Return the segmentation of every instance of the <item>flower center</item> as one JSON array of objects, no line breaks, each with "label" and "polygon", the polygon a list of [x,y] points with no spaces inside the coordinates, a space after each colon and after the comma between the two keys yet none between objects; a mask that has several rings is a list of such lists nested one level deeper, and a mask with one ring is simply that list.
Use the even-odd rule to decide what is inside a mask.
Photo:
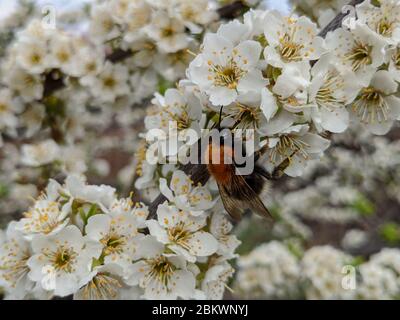
[{"label": "flower center", "polygon": [[41,54],[40,56],[38,53],[33,53],[31,56],[31,60],[32,64],[39,64],[42,60]]},{"label": "flower center", "polygon": [[258,127],[259,117],[260,116],[259,111],[261,110],[251,107],[238,103],[237,103],[235,109],[236,109],[235,116],[234,114],[233,118],[235,121],[235,123],[238,123],[238,128],[246,128],[251,127],[256,128]]},{"label": "flower center", "polygon": [[105,247],[104,253],[107,255],[113,253],[119,253],[123,251],[123,246],[124,246],[126,242],[125,237],[115,234],[111,234],[104,238],[100,241]]},{"label": "flower center", "polygon": [[75,262],[77,257],[77,253],[71,248],[67,248],[63,246],[61,246],[55,253],[51,253],[50,256],[52,259],[53,265],[57,271],[63,271],[69,273],[74,272],[74,270],[73,266]]},{"label": "flower center", "polygon": [[318,91],[316,97],[316,101],[318,105],[324,107],[330,111],[332,111],[336,108],[344,105],[345,101],[334,96],[334,94],[337,90],[342,88],[344,84],[342,79],[331,73],[328,73],[325,79],[324,83]]},{"label": "flower center", "polygon": [[188,64],[192,58],[191,54],[186,50],[188,49],[183,49],[185,50],[180,50],[174,53],[169,54],[168,57],[172,64],[183,63]]},{"label": "flower center", "polygon": [[88,73],[94,72],[97,68],[97,66],[95,62],[90,62],[86,64],[85,68]]},{"label": "flower center", "polygon": [[109,88],[112,89],[115,87],[117,82],[116,82],[115,78],[114,78],[110,76],[111,77],[107,77],[103,79],[103,82],[104,86]]},{"label": "flower center", "polygon": [[31,75],[28,74],[24,76],[23,81],[26,86],[30,87],[36,84],[36,82],[35,78]]},{"label": "flower center", "polygon": [[114,24],[113,23],[112,19],[104,19],[102,22],[102,26],[104,29],[104,30],[108,31],[108,32],[112,30]]},{"label": "flower center", "polygon": [[273,149],[270,155],[270,160],[273,164],[277,164],[277,161],[281,161],[282,158],[286,159],[287,158],[290,160],[294,155],[299,153],[304,159],[308,159],[308,154],[306,150],[309,146],[308,144],[294,136],[289,134],[280,136],[279,141]]},{"label": "flower center", "polygon": [[175,266],[170,262],[168,261],[166,257],[162,256],[158,257],[159,258],[148,260],[147,263],[152,267],[147,275],[150,278],[155,278],[160,282],[166,287],[168,286],[170,279],[173,274],[175,270]]},{"label": "flower center", "polygon": [[122,287],[121,283],[116,279],[106,274],[99,273],[83,288],[83,298],[87,300],[100,300],[100,299],[104,300],[113,299],[117,298],[118,294],[118,290]]},{"label": "flower center", "polygon": [[304,47],[304,45],[295,43],[292,39],[294,38],[287,33],[286,32],[284,36],[280,38],[280,54],[283,59],[287,62],[297,61],[301,61],[302,57],[301,55],[301,51]]},{"label": "flower center", "polygon": [[187,241],[189,238],[191,234],[185,227],[184,223],[180,222],[174,227],[170,229],[168,229],[168,234],[169,240],[173,243],[175,243],[187,249],[189,248]]},{"label": "flower center", "polygon": [[188,5],[184,5],[182,9],[181,10],[182,18],[183,16],[184,20],[194,21],[196,16],[196,12],[193,7],[189,4]]},{"label": "flower center", "polygon": [[6,112],[8,109],[8,108],[7,104],[3,103],[0,103],[0,113]]},{"label": "flower center", "polygon": [[354,113],[360,118],[362,122],[367,123],[374,123],[376,120],[380,123],[388,120],[389,107],[386,102],[381,92],[372,87],[367,87],[369,88],[364,88],[358,98],[353,104],[352,108]]},{"label": "flower center", "polygon": [[386,37],[390,37],[391,36],[393,31],[394,23],[387,18],[388,17],[383,17],[377,24],[376,28],[376,32],[381,35]]},{"label": "flower center", "polygon": [[174,28],[173,30],[172,26],[169,26],[167,27],[163,29],[162,29],[161,33],[162,37],[170,37],[174,35]]},{"label": "flower center", "polygon": [[189,128],[192,122],[187,111],[186,112],[187,107],[186,105],[184,106],[180,106],[181,111],[178,115],[175,111],[171,111],[169,107],[168,106],[165,110],[170,119],[174,120],[177,124],[177,129],[182,130]]},{"label": "flower center", "polygon": [[351,61],[352,65],[353,71],[357,71],[358,70],[362,67],[368,65],[372,63],[371,54],[372,50],[372,46],[371,46],[358,42],[357,41],[351,52],[345,56],[345,59]]},{"label": "flower center", "polygon": [[67,53],[69,52],[64,51],[60,51],[57,53],[57,57],[59,61],[64,63],[68,61],[69,61],[70,57],[71,56]]},{"label": "flower center", "polygon": [[237,66],[236,62],[231,59],[226,66],[211,65],[209,71],[214,73],[214,85],[217,86],[227,87],[230,89],[236,89],[239,81],[245,73],[242,69]]}]

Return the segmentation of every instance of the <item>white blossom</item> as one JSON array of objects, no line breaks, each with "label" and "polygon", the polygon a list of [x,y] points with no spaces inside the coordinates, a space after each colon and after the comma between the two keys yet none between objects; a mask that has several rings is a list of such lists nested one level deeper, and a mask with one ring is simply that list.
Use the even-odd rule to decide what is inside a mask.
[{"label": "white blossom", "polygon": [[138,233],[136,220],[135,216],[127,213],[111,216],[104,214],[98,214],[89,218],[88,223],[85,228],[87,238],[93,241],[98,242],[102,245],[103,249],[102,256],[105,265],[112,264],[116,264],[122,267],[124,277],[129,272],[129,268],[132,263],[133,259],[136,255],[137,247],[137,243],[140,238],[141,234]]},{"label": "white blossom", "polygon": [[285,158],[290,158],[289,165],[285,170],[286,173],[291,176],[300,176],[310,160],[319,158],[322,152],[329,146],[329,141],[316,134],[309,132],[309,125],[294,125],[279,133],[276,137],[272,137],[269,139],[268,150],[263,157],[268,161],[266,166],[269,170],[283,162]]},{"label": "white blossom", "polygon": [[262,48],[258,42],[251,40],[246,40],[239,43],[234,42],[235,33],[235,26],[232,24],[219,29],[216,34],[207,34],[204,39],[203,50],[191,63],[188,70],[189,79],[199,86],[200,90],[204,90],[210,97],[210,100],[213,105],[227,105],[235,101],[239,93],[243,93],[260,90],[268,83],[263,77],[260,69],[256,69],[259,61]]},{"label": "white blossom", "polygon": [[399,119],[400,115],[400,99],[395,95],[398,90],[398,84],[393,78],[391,73],[385,70],[381,70],[376,72],[368,85],[362,88],[359,94],[350,107],[350,109],[355,119],[366,126],[368,130],[375,134],[380,135],[386,134],[390,129],[394,121]]},{"label": "white blossom", "polygon": [[26,144],[22,146],[21,151],[22,152],[21,161],[24,165],[31,166],[38,166],[45,165],[51,163],[55,161],[59,158],[60,153],[60,149],[58,145],[52,140],[46,140],[36,145],[28,145]]},{"label": "white blossom", "polygon": [[204,210],[208,210],[214,205],[212,197],[207,187],[199,185],[200,186],[193,186],[193,183],[187,175],[182,171],[178,170],[173,173],[169,187],[168,188],[166,179],[160,178],[160,190],[167,198],[171,202],[175,203],[178,209],[188,212],[195,216],[201,216],[204,212]]},{"label": "white blossom", "polygon": [[285,64],[318,59],[324,51],[323,43],[323,39],[317,36],[317,29],[315,24],[305,17],[295,18],[297,17],[284,17],[274,11],[266,15],[264,19],[264,35],[268,44],[264,50],[264,57],[268,63],[275,67],[284,67]]},{"label": "white blossom", "polygon": [[150,220],[146,222],[151,235],[155,237],[159,242],[168,246],[168,248],[177,254],[183,256],[188,262],[195,262],[197,257],[205,257],[210,255],[217,251],[218,243],[214,236],[208,232],[202,230],[206,225],[206,216],[194,217],[187,212],[181,211],[175,207],[163,204],[158,207],[157,211],[158,221],[154,220]]},{"label": "white blossom", "polygon": [[357,24],[354,28],[349,31],[341,28],[339,28],[327,35],[326,39],[326,43],[329,50],[333,55],[339,68],[343,68],[355,72],[358,79],[362,84],[367,84],[377,69],[385,60],[385,42],[375,34],[370,31],[365,25]]},{"label": "white blossom", "polygon": [[101,252],[101,247],[99,244],[88,242],[82,235],[79,229],[75,226],[68,226],[57,234],[48,236],[44,236],[40,235],[34,238],[32,242],[33,255],[28,261],[28,266],[30,267],[29,278],[40,283],[43,289],[50,291],[54,291],[54,294],[61,296],[66,296],[77,291],[82,284],[82,280],[86,278],[91,270],[92,260],[98,258]]},{"label": "white blossom", "polygon": [[15,229],[17,223],[13,222],[8,225],[8,226],[5,238],[1,243],[0,250],[0,286],[4,287],[9,293],[13,299],[23,299],[28,292],[33,288],[33,282],[28,277],[29,268],[28,267],[27,262],[31,255],[30,243],[25,240],[22,233]]},{"label": "white blossom", "polygon": [[397,0],[383,0],[379,1],[379,7],[372,5],[370,0],[367,0],[356,6],[357,22],[365,24],[373,31],[378,34],[389,44],[398,44],[400,41],[400,8]]},{"label": "white blossom", "polygon": [[161,50],[167,53],[175,52],[184,48],[188,46],[189,40],[185,32],[185,26],[180,20],[166,16],[163,12],[158,12],[153,15],[152,19],[152,23],[146,27],[146,31],[147,35],[155,41]]},{"label": "white blossom", "polygon": [[66,202],[62,204],[58,202],[60,195],[61,186],[55,181],[51,179],[44,193],[41,194],[34,204],[28,211],[24,213],[24,217],[16,223],[15,228],[24,234],[28,239],[32,239],[33,236],[37,234],[54,234],[65,228],[69,221],[68,215],[70,214],[71,206],[71,202]]},{"label": "white blossom", "polygon": [[205,275],[201,285],[202,289],[206,296],[206,299],[213,300],[222,300],[225,291],[226,285],[226,281],[232,276],[234,271],[232,267],[231,267],[229,263],[223,262],[224,263],[217,264],[209,268]]},{"label": "white blossom", "polygon": [[193,273],[187,269],[187,264],[184,258],[174,255],[164,253],[164,246],[151,236],[147,236],[141,241],[140,246],[142,252],[142,259],[132,265],[132,278],[128,282],[129,285],[137,285],[144,289],[143,299],[165,299],[169,300],[178,298],[189,299],[195,295],[195,277]]}]

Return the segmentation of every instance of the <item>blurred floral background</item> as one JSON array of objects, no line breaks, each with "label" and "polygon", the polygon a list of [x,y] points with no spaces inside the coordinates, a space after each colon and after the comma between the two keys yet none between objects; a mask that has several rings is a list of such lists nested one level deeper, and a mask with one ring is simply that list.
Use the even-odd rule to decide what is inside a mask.
[{"label": "blurred floral background", "polygon": [[[216,32],[222,19],[215,19],[215,10],[235,1],[208,1],[211,8],[196,16],[196,21],[181,25],[173,24],[191,36],[177,49],[157,38],[157,30],[148,31],[149,37],[144,40],[137,36],[148,10],[139,3],[127,18],[121,1],[91,1],[87,0],[59,1],[0,0],[0,226],[4,231],[10,221],[20,219],[47,185],[50,178],[62,182],[69,174],[84,174],[91,185],[108,185],[116,189],[119,195],[149,205],[158,194],[151,171],[143,165],[144,149],[145,116],[156,110],[157,104],[151,101],[155,92],[163,94],[185,76],[186,69],[202,41],[203,31]],[[332,143],[319,160],[311,162],[300,177],[285,176],[271,185],[266,203],[276,221],[273,225],[255,215],[245,215],[232,231],[240,242],[233,261],[234,275],[223,285],[224,299],[400,299],[400,127],[397,120],[386,135],[374,135],[358,124],[341,133],[325,133]],[[306,15],[322,30],[340,11],[346,0],[302,0],[286,1],[244,1],[247,6],[277,10],[283,14]],[[40,39],[42,30],[35,25],[37,19],[49,18],[55,9],[57,28],[43,31],[51,33],[53,44],[47,49],[39,42],[24,42],[24,39]],[[42,59],[43,50],[54,50],[51,67],[31,62],[25,55],[34,52],[36,61]],[[165,11],[156,21],[162,21],[169,9],[153,0],[154,5]],[[44,293],[22,298],[49,298]],[[0,237],[5,242],[5,230]],[[348,280],[351,289],[343,283]],[[111,20],[110,9],[115,15]],[[130,298],[138,297],[135,292]]]}]

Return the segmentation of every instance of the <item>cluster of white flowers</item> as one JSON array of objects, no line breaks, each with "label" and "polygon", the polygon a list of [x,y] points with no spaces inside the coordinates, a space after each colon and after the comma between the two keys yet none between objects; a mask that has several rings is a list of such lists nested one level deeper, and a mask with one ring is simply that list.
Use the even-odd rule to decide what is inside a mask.
[{"label": "cluster of white flowers", "polygon": [[386,248],[376,254],[372,255],[368,263],[360,266],[360,275],[362,280],[361,285],[358,289],[358,297],[364,299],[372,300],[373,299],[389,299],[398,297],[400,293],[400,251],[397,249],[392,249]]},{"label": "cluster of white flowers", "polygon": [[283,298],[295,297],[300,276],[300,269],[296,257],[288,249],[285,245],[277,241],[273,241],[261,245],[256,248],[249,254],[245,256],[241,256],[238,260],[238,264],[239,270],[235,278],[236,290],[245,297],[250,298],[263,298],[267,297],[276,299]]},{"label": "cluster of white flowers", "polygon": [[[400,293],[399,268],[400,251],[396,249],[384,249],[371,257],[369,261],[353,266],[351,265],[353,258],[345,253],[330,246],[317,246],[306,251],[301,259],[297,259],[284,245],[278,242],[272,242],[258,246],[248,255],[239,258],[239,269],[235,282],[237,293],[252,298],[288,298],[323,299],[396,299]],[[283,291],[289,284],[291,291]],[[284,295],[277,295],[280,291]]]},{"label": "cluster of white flowers", "polygon": [[222,210],[212,212],[208,210],[214,203],[207,187],[193,186],[189,178],[182,171],[175,171],[168,187],[165,180],[164,191],[170,196],[169,201],[158,207],[157,218],[148,220],[148,209],[143,203],[135,203],[129,198],[117,198],[115,189],[105,185],[89,185],[78,175],[69,175],[62,186],[53,179],[21,220],[9,223],[5,239],[0,248],[0,285],[4,287],[7,298],[50,298],[54,296],[63,297],[73,294],[75,299],[134,299],[138,298],[153,299],[221,299],[224,292],[225,284],[234,271],[227,261],[235,256],[234,252],[239,243],[235,237],[229,234],[232,227]]},{"label": "cluster of white flowers", "polygon": [[[92,7],[91,16],[90,32],[91,38],[98,42],[113,42],[117,39],[119,48],[125,50],[130,50],[132,54],[132,66],[136,67],[133,77],[135,86],[139,86],[136,91],[143,90],[144,85],[151,86],[151,81],[157,82],[157,73],[170,81],[174,81],[184,76],[184,72],[191,58],[190,49],[196,50],[198,46],[196,35],[200,35],[212,23],[217,20],[218,16],[212,3],[206,0],[187,1],[183,0],[159,1],[138,0],[134,1],[120,0],[109,0],[100,2]],[[153,86],[148,91],[153,92],[157,89]]]},{"label": "cluster of white flowers", "polygon": [[[85,122],[84,116],[86,103],[88,103],[90,96],[81,84],[91,77],[96,76],[103,66],[103,54],[79,37],[73,36],[59,29],[46,28],[40,19],[33,19],[25,28],[18,32],[16,39],[7,50],[7,54],[1,64],[2,76],[0,80],[2,87],[2,96],[1,107],[2,120],[1,131],[16,138],[16,129],[23,129],[25,137],[30,137],[37,133],[42,127],[51,127],[56,128],[61,132],[67,132],[70,140],[82,134],[77,127],[84,126]],[[69,87],[50,97],[49,84],[52,80],[61,84],[71,81]],[[73,98],[68,98],[72,90],[75,91]],[[71,83],[76,79],[80,80],[76,83]]]},{"label": "cluster of white flowers", "polygon": [[[169,121],[178,121],[178,131],[197,126],[212,127],[218,119],[212,116],[222,108],[222,126],[233,128],[254,128],[261,141],[258,147],[267,146],[267,150],[259,162],[270,171],[288,157],[291,162],[284,172],[291,176],[301,176],[310,160],[318,159],[329,146],[329,141],[322,136],[325,132],[340,133],[360,122],[373,134],[386,134],[400,114],[397,77],[398,69],[397,34],[400,30],[397,1],[382,1],[380,9],[367,1],[357,7],[359,19],[332,32],[324,39],[318,36],[318,28],[307,17],[285,17],[274,11],[253,10],[245,14],[242,22],[235,20],[219,27],[218,32],[206,34],[200,52],[187,68],[187,79],[180,82],[177,90],[168,92],[164,97],[156,97],[157,111],[146,118],[147,130],[161,124],[161,128],[165,128]],[[382,30],[384,23],[388,23],[387,30]],[[215,121],[199,121],[205,118]],[[373,25],[369,16],[376,20]],[[196,98],[187,98],[188,93]],[[202,116],[198,109],[202,105]]]},{"label": "cluster of white flowers", "polygon": [[338,250],[328,246],[323,246],[321,247],[314,247],[307,251],[304,255],[301,262],[302,268],[302,276],[305,280],[305,296],[309,299],[336,299],[351,298],[351,290],[345,290],[342,283],[343,277],[343,266],[351,264],[351,257]]},{"label": "cluster of white flowers", "polygon": [[[309,240],[319,236],[318,226],[330,226],[342,229],[352,228],[344,237],[342,241],[343,248],[352,252],[366,246],[374,239],[370,237],[375,231],[376,221],[369,226],[365,224],[365,220],[378,219],[383,223],[390,215],[387,209],[387,203],[399,203],[399,191],[398,182],[400,178],[398,166],[400,162],[400,143],[391,137],[375,136],[358,128],[347,132],[333,136],[332,141],[335,147],[328,151],[321,160],[309,166],[302,177],[284,181],[282,186],[275,187],[271,197],[270,205],[275,211],[275,215],[279,217],[272,230],[274,236],[283,237],[299,236]],[[258,223],[255,219],[251,223]]]}]

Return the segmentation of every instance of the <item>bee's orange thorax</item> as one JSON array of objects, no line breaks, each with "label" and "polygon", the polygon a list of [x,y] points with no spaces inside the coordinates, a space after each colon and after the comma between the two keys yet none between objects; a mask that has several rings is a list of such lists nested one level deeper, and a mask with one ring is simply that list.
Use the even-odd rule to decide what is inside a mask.
[{"label": "bee's orange thorax", "polygon": [[215,178],[218,183],[222,184],[229,183],[230,180],[233,173],[232,168],[232,161],[225,163],[227,159],[233,160],[233,148],[226,146],[220,146],[213,144],[209,144],[207,148],[205,156],[208,164],[207,165],[209,171],[211,175]]}]

